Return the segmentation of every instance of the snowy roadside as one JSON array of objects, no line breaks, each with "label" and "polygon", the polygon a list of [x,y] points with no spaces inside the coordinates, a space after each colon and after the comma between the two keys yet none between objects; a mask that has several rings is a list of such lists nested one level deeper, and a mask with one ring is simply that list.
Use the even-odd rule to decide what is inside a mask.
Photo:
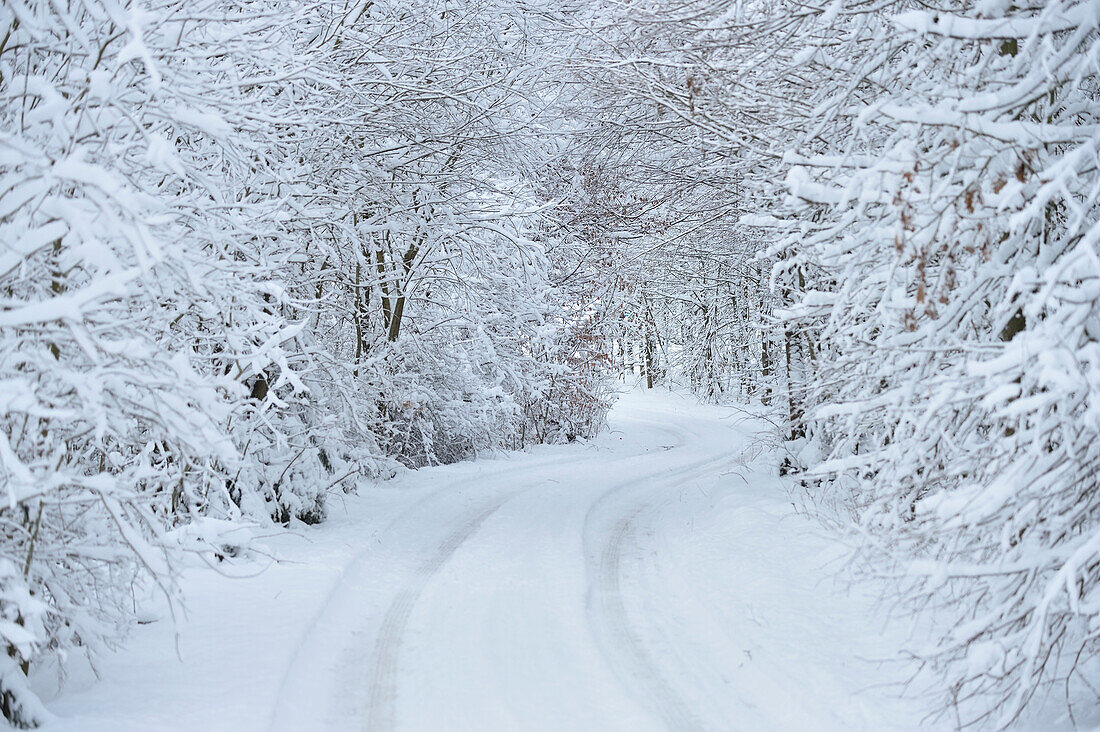
[{"label": "snowy roadside", "polygon": [[273,707],[280,682],[295,649],[295,640],[320,610],[350,560],[368,544],[389,510],[397,510],[424,489],[402,483],[368,490],[330,507],[331,519],[317,527],[299,526],[290,533],[272,536],[261,541],[277,561],[231,566],[229,572],[255,575],[247,578],[224,576],[203,566],[186,569],[181,582],[187,608],[175,625],[159,603],[154,603],[156,621],[136,628],[122,650],[98,661],[98,682],[85,666],[65,681],[60,694],[51,699],[50,674],[42,673],[35,679],[49,709],[58,717],[46,730],[239,730],[264,728],[264,711]]}]

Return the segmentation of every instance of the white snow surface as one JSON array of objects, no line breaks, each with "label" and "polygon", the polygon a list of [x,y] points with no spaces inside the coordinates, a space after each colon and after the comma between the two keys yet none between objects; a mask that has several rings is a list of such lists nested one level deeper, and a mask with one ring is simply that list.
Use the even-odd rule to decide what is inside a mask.
[{"label": "white snow surface", "polygon": [[928,729],[923,710],[897,696],[910,669],[893,660],[909,635],[906,622],[883,620],[871,591],[854,589],[841,577],[843,548],[796,511],[774,468],[775,452],[759,443],[765,424],[729,408],[701,406],[674,392],[626,393],[610,416],[610,430],[588,444],[545,446],[492,459],[415,471],[332,503],[329,522],[265,540],[277,562],[254,576],[233,579],[197,566],[183,577],[188,612],[175,626],[167,618],[139,626],[126,647],[98,663],[99,678],[78,673],[47,704],[57,716],[46,732],[141,730],[637,730],[662,729],[818,730]]}]

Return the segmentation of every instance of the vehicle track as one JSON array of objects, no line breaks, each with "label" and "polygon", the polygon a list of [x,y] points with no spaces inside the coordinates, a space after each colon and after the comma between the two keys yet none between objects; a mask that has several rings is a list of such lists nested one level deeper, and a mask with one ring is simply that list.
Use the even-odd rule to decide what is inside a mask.
[{"label": "vehicle track", "polygon": [[655,714],[672,730],[699,730],[707,727],[666,677],[654,656],[632,625],[625,604],[621,586],[623,549],[633,535],[635,521],[650,505],[644,502],[616,521],[602,546],[597,549],[592,529],[597,513],[620,494],[632,488],[658,487],[673,482],[682,482],[708,474],[733,458],[723,454],[688,465],[619,484],[606,491],[590,509],[586,522],[585,535],[589,559],[597,558],[589,569],[590,579],[589,616],[593,631],[605,641],[599,644],[623,684],[628,686],[634,697]]},{"label": "vehicle track", "polygon": [[[279,701],[272,713],[268,726],[271,731],[293,729],[295,725],[286,723],[288,707],[294,707],[292,675],[310,672],[309,662],[304,670],[299,665],[307,649],[324,626],[326,616],[341,604],[342,594],[348,593],[370,560],[378,555],[378,547],[372,544],[362,549],[346,566],[304,633],[299,639],[293,656],[284,674],[276,697]],[[399,527],[427,507],[437,502],[442,497],[485,482],[509,479],[559,463],[561,458],[548,458],[474,476],[454,480],[415,501],[386,525],[379,536],[387,537],[394,535]],[[466,522],[445,541],[431,558],[440,557],[444,546],[470,523]],[[440,567],[456,549],[457,545],[440,559]],[[512,494],[501,497],[494,507],[499,508]],[[395,598],[393,605],[409,587],[405,587]],[[349,634],[362,634],[351,628],[346,628]],[[582,462],[599,458],[583,458],[576,462]],[[293,720],[298,715],[289,715]]]},{"label": "vehicle track", "polygon": [[476,533],[486,520],[517,494],[509,494],[491,503],[453,532],[440,546],[437,552],[418,568],[415,582],[404,587],[388,608],[378,635],[373,656],[374,662],[370,683],[370,692],[365,729],[369,731],[392,729],[395,723],[395,707],[397,691],[398,657],[410,616],[415,605],[428,583],[439,571],[463,543]]},{"label": "vehicle track", "polygon": [[[320,670],[326,655],[313,647],[317,642],[332,655],[350,660],[367,656],[369,665],[361,679],[366,718],[361,728],[372,731],[393,729],[397,723],[396,712],[402,648],[412,614],[426,588],[465,542],[475,535],[485,522],[508,502],[531,489],[499,488],[501,482],[513,485],[528,476],[542,477],[550,465],[573,468],[589,463],[607,463],[607,455],[588,455],[563,462],[561,457],[542,459],[508,468],[454,480],[420,498],[401,511],[379,534],[383,541],[364,548],[346,567],[304,636],[300,637],[292,664],[284,676],[278,695],[280,701],[271,718],[271,729],[293,729],[293,721],[307,717],[294,699],[294,680]],[[379,625],[377,620],[358,625],[348,620],[347,604],[359,602],[359,585],[374,581],[368,571],[371,559],[385,554],[383,548],[398,540],[389,550],[400,560],[402,527],[460,491],[468,493],[485,485],[490,487],[471,516],[468,506],[461,511],[467,516],[425,558],[413,563],[388,603]],[[669,434],[671,444],[658,446],[666,450],[681,447],[697,436],[659,414],[633,421]],[[629,462],[656,454],[650,452],[611,458],[611,462]],[[332,625],[337,624],[344,630],[342,645],[333,644]],[[631,484],[670,472],[666,470],[637,477]],[[314,719],[320,722],[325,710],[309,707]],[[329,700],[329,712],[343,701]],[[367,646],[356,652],[354,638]]]},{"label": "vehicle track", "polygon": [[[416,579],[401,590],[387,609],[374,649],[365,731],[374,732],[393,729],[396,724],[396,709],[398,666],[399,653],[412,611],[430,580],[437,574],[463,543],[473,536],[482,525],[507,502],[524,491],[511,493],[495,501],[452,533],[431,558],[418,568]],[[675,444],[669,447],[680,447],[685,444],[687,436],[684,430],[668,426],[657,420],[639,420],[673,436]],[[640,456],[626,456],[617,460],[633,460]],[[587,459],[573,462],[583,464]],[[533,467],[528,466],[517,473]]]}]

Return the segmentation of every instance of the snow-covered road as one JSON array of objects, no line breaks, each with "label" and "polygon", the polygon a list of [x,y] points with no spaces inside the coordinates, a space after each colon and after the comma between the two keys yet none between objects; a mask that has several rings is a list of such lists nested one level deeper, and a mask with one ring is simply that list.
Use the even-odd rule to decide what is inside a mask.
[{"label": "snow-covered road", "polygon": [[757,441],[763,426],[728,409],[702,407],[679,395],[655,392],[626,394],[611,415],[611,430],[591,444],[541,448],[499,459],[418,471],[349,499],[345,513],[297,538],[278,537],[271,542],[283,562],[251,580],[230,580],[195,568],[186,578],[192,605],[180,632],[180,660],[173,653],[168,622],[142,626],[129,647],[104,662],[101,682],[79,682],[51,705],[62,717],[50,729],[407,730],[835,730],[914,728],[920,717],[880,684],[903,677],[905,669],[868,662],[897,653],[900,628],[875,625],[870,599],[833,580],[840,549],[815,534],[814,524],[796,515],[770,464],[775,456]]}]

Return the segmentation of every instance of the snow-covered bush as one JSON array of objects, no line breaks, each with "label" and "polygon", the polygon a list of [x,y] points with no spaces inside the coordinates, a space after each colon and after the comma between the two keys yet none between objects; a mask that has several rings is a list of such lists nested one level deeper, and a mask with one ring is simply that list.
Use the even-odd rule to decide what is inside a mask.
[{"label": "snow-covered bush", "polygon": [[[234,260],[236,252],[211,256],[214,238],[234,227],[219,216],[197,224],[201,208],[219,203],[220,189],[207,186],[208,158],[242,154],[233,130],[216,111],[201,103],[225,71],[200,56],[207,39],[191,37],[171,5],[123,6],[90,0],[65,6],[49,3],[5,4],[0,62],[3,256],[0,278],[4,301],[0,319],[1,467],[6,493],[1,548],[5,565],[0,612],[9,624],[4,655],[23,667],[44,650],[92,649],[116,631],[131,576],[144,571],[172,592],[161,528],[186,494],[209,490],[240,457],[224,428],[243,390],[238,382],[209,368],[208,346],[180,328],[197,301],[216,308],[219,263]],[[4,716],[17,725],[34,725],[43,717],[13,668],[3,673]]]},{"label": "snow-covered bush", "polygon": [[[942,673],[960,723],[1011,724],[1040,689],[1074,684],[1080,661],[1096,656],[1100,634],[1100,494],[1098,490],[1100,375],[1100,224],[1096,98],[1099,11],[1092,3],[1052,2],[1025,8],[988,2],[905,12],[859,22],[876,29],[878,55],[837,74],[831,93],[865,100],[848,136],[825,152],[809,140],[786,174],[794,231],[776,250],[789,254],[778,275],[800,294],[788,315],[808,327],[821,351],[810,392],[809,428],[827,448],[828,459],[809,472],[845,488],[862,530],[897,563],[915,593],[944,608],[946,633],[938,645],[918,652]],[[802,265],[822,274],[806,287],[792,282],[789,275]]]}]

